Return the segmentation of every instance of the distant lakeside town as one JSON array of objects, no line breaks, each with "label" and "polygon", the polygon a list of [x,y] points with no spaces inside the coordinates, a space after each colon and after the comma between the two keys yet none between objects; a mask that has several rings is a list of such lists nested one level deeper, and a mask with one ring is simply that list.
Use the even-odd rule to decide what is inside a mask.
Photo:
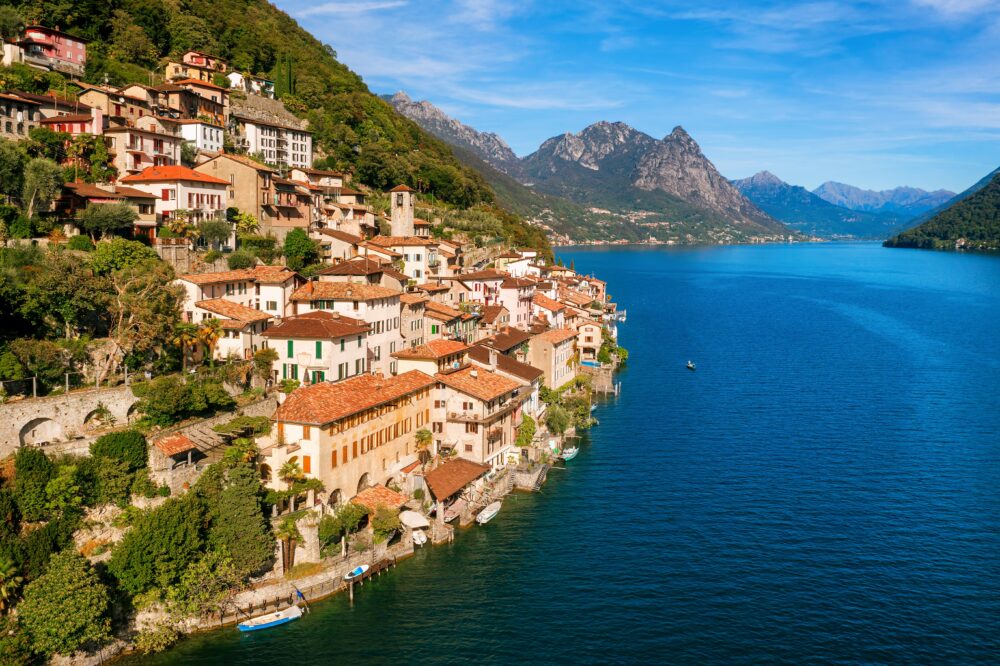
[{"label": "distant lakeside town", "polygon": [[[6,331],[0,343],[0,655],[16,664],[48,659],[94,664],[123,651],[160,652],[184,633],[232,624],[245,630],[294,619],[309,602],[386,572],[418,547],[452,540],[457,528],[494,519],[508,492],[539,490],[553,464],[573,460],[578,434],[593,425],[593,396],[619,392],[614,373],[628,357],[616,340],[624,315],[600,278],[555,261],[547,243],[527,248],[484,212],[450,208],[404,184],[378,189],[355,182],[350,172],[316,167],[312,132],[275,98],[273,81],[233,71],[221,58],[192,50],[165,65],[168,83],[117,87],[72,81],[79,94],[35,93],[8,85],[0,95],[0,166],[3,290]],[[22,77],[29,67],[53,77],[83,73],[87,42],[56,29],[32,24],[4,42],[3,65]]]}]

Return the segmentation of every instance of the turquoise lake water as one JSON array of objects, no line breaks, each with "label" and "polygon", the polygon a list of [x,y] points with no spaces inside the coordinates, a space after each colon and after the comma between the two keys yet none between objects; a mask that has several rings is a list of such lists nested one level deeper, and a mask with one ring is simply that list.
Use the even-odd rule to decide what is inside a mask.
[{"label": "turquoise lake water", "polygon": [[[542,493],[512,495],[491,524],[462,531],[454,544],[425,550],[358,592],[353,608],[343,594],[316,605],[302,621],[248,636],[231,629],[196,636],[143,664],[489,664],[998,663],[1000,653],[1000,257],[885,249],[870,243],[680,249],[568,249],[559,255],[608,281],[610,294],[629,312],[620,341],[631,353],[621,396],[598,407],[599,426],[583,440],[581,454],[563,470],[553,470]],[[697,363],[697,373],[683,368],[689,358]]]}]

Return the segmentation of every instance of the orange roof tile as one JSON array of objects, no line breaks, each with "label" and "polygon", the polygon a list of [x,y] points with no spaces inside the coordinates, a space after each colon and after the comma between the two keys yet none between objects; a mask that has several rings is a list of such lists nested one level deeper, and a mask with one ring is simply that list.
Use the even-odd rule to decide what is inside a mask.
[{"label": "orange roof tile", "polygon": [[490,471],[490,466],[481,464],[462,458],[455,458],[444,463],[425,475],[425,482],[436,500],[445,500],[458,492],[467,485]]},{"label": "orange roof tile", "polygon": [[397,509],[404,505],[407,501],[406,497],[388,488],[383,485],[379,484],[364,489],[351,499],[351,502],[367,508],[371,513],[375,513],[379,508],[384,507],[392,509]]},{"label": "orange roof tile", "polygon": [[366,301],[400,296],[401,292],[376,285],[340,282],[318,281],[310,281],[295,291],[292,296],[292,301],[339,300]]},{"label": "orange roof tile", "polygon": [[154,442],[154,446],[164,454],[168,456],[174,456],[198,448],[192,440],[182,433],[178,433],[170,436],[164,437]]},{"label": "orange roof tile", "polygon": [[460,318],[463,314],[461,311],[433,301],[428,301],[425,306],[426,314],[431,317],[443,321],[449,321],[456,318]]},{"label": "orange roof tile", "polygon": [[578,332],[570,329],[552,329],[543,332],[534,337],[535,339],[549,342],[553,344],[557,344],[576,337]]},{"label": "orange roof tile", "polygon": [[201,173],[180,165],[148,167],[140,173],[127,176],[121,179],[121,182],[149,182],[172,181],[177,180],[203,183],[207,184],[228,185],[227,181]]},{"label": "orange roof tile", "polygon": [[362,321],[326,311],[316,311],[292,317],[286,317],[279,323],[270,327],[262,334],[265,338],[312,339],[331,339],[357,335],[369,332],[370,326]]},{"label": "orange roof tile", "polygon": [[244,323],[249,323],[270,320],[272,316],[259,310],[247,307],[229,300],[219,298],[207,300],[199,301],[194,304],[200,308],[229,319]]},{"label": "orange roof tile", "polygon": [[535,293],[532,300],[533,304],[550,311],[554,313],[565,310],[566,306],[540,293]]},{"label": "orange roof tile", "polygon": [[406,185],[400,184],[388,191],[393,193],[398,192],[412,192],[416,191]]},{"label": "orange roof tile", "polygon": [[434,385],[435,379],[422,372],[414,370],[389,378],[367,374],[336,383],[319,383],[299,388],[289,395],[285,401],[275,412],[274,419],[278,421],[317,425],[325,425],[370,408],[397,400]]},{"label": "orange roof tile", "polygon": [[463,342],[454,340],[437,339],[424,344],[402,350],[391,355],[397,358],[420,359],[430,359],[434,360],[465,351],[470,347]]},{"label": "orange roof tile", "polygon": [[489,401],[504,395],[521,387],[521,384],[507,377],[485,369],[469,366],[454,372],[446,373],[436,373],[435,379],[456,390],[484,401]]}]

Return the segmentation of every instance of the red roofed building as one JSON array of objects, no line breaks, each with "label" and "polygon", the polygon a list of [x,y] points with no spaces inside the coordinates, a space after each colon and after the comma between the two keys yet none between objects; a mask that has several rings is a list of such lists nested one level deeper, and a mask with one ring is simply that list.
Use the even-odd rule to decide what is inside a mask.
[{"label": "red roofed building", "polygon": [[189,223],[196,223],[202,220],[223,217],[227,206],[226,197],[227,182],[218,178],[201,173],[180,165],[153,166],[121,179],[122,183],[157,196],[155,211],[161,223],[168,221],[181,210],[186,211]]},{"label": "red roofed building", "polygon": [[279,358],[274,362],[273,371],[274,379],[295,379],[307,383],[330,382],[341,381],[367,372],[367,338],[371,327],[363,321],[327,311],[314,311],[305,314],[286,318],[268,329],[264,334],[266,345],[277,352]]},{"label": "red roofed building", "polygon": [[530,393],[527,382],[517,381],[488,367],[467,365],[459,369],[440,372],[434,376],[440,383],[432,414],[432,430],[439,449],[452,450],[462,457],[497,469],[506,465],[516,439],[515,430],[521,419],[521,403]]},{"label": "red roofed building", "polygon": [[283,266],[255,266],[254,268],[219,272],[186,274],[178,277],[176,283],[182,286],[186,293],[183,309],[185,321],[196,323],[213,315],[197,307],[197,302],[217,299],[225,299],[250,309],[262,311],[271,317],[280,317],[292,314],[291,296],[295,289],[303,283],[303,278],[296,272]]},{"label": "red roofed building", "polygon": [[54,70],[78,76],[83,76],[86,64],[86,39],[39,25],[29,25],[24,28],[23,35],[15,44],[19,48],[17,53],[12,54],[10,58],[5,57],[5,65],[21,62],[40,69]]},{"label": "red roofed building", "polygon": [[436,339],[423,344],[407,348],[392,355],[398,360],[398,368],[400,372],[412,370],[418,370],[430,374],[459,367],[465,364],[465,352],[470,348],[464,342],[457,340]]},{"label": "red roofed building", "polygon": [[288,461],[298,462],[307,477],[321,479],[325,487],[325,502],[338,504],[377,484],[390,485],[399,479],[403,469],[418,459],[415,432],[428,426],[436,379],[421,372],[412,371],[394,377],[366,374],[337,383],[320,383],[299,388],[288,396],[274,415],[273,443],[261,449],[265,464],[262,470],[270,487],[278,489],[285,486],[275,473]]},{"label": "red roofed building", "polygon": [[576,356],[575,347],[577,332],[571,329],[549,329],[531,338],[527,355],[527,362],[543,371],[545,385],[551,389],[558,389],[575,378],[578,360]]}]

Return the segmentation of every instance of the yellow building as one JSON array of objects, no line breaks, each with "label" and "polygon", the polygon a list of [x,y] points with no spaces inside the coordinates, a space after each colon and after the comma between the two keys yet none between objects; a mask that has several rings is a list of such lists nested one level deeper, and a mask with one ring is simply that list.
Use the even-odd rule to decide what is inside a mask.
[{"label": "yellow building", "polygon": [[336,384],[320,383],[300,388],[290,394],[274,415],[273,444],[261,450],[263,461],[261,472],[265,483],[276,490],[285,488],[278,472],[287,461],[296,461],[307,478],[317,478],[324,483],[323,499],[333,506],[350,499],[363,489],[372,485],[398,482],[403,468],[418,460],[415,433],[422,428],[430,429],[429,422],[435,378],[416,370],[387,378],[377,374],[359,376]]}]

